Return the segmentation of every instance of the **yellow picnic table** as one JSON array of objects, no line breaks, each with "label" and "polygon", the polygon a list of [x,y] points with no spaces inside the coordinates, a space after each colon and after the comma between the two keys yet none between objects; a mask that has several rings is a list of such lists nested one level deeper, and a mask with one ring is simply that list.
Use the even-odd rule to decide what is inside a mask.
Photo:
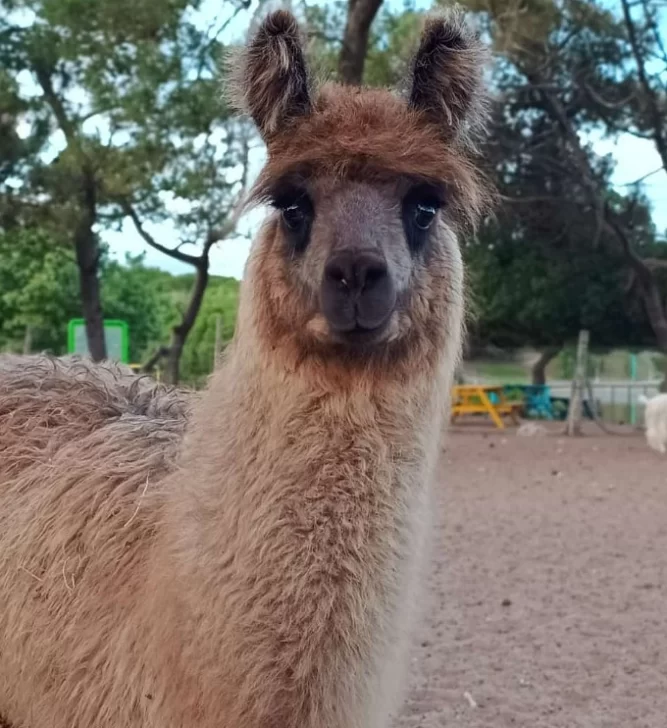
[{"label": "yellow picnic table", "polygon": [[481,413],[489,416],[498,429],[504,429],[503,415],[509,415],[516,424],[518,424],[518,414],[521,404],[507,401],[502,386],[493,385],[467,384],[455,386],[452,393],[452,401],[451,416],[453,421],[460,415]]}]

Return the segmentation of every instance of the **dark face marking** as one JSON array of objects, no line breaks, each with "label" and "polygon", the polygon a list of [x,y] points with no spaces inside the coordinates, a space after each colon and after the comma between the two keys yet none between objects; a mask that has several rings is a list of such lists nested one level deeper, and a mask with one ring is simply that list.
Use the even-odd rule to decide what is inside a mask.
[{"label": "dark face marking", "polygon": [[306,187],[296,182],[288,181],[283,182],[277,186],[272,195],[271,205],[280,211],[283,230],[292,252],[301,253],[305,250],[308,244],[313,220],[315,213],[314,206]]},{"label": "dark face marking", "polygon": [[[308,245],[316,212],[315,205],[306,176],[301,175],[293,175],[280,180],[274,184],[268,195],[270,204],[281,213],[281,223],[290,248],[290,252],[303,253]],[[399,199],[402,222],[408,248],[414,254],[419,253],[427,244],[430,230],[437,217],[438,213],[445,205],[446,196],[443,185],[406,179],[401,179],[397,185],[396,195]],[[326,204],[326,200],[321,200],[319,206]],[[369,199],[368,204],[373,204]]]},{"label": "dark face marking", "polygon": [[413,186],[404,197],[402,205],[402,213],[403,225],[409,249],[415,254],[424,249],[429,237],[429,231],[436,219],[438,212],[444,205],[444,193],[442,189],[435,185],[423,183]]}]

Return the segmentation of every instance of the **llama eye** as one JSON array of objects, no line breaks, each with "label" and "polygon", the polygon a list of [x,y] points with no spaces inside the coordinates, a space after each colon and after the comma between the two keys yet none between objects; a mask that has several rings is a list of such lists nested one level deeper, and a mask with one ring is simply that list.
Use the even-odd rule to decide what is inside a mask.
[{"label": "llama eye", "polygon": [[437,208],[431,204],[417,204],[414,213],[414,221],[416,226],[421,230],[427,230],[432,223],[437,212]]},{"label": "llama eye", "polygon": [[313,206],[309,196],[305,191],[297,189],[287,189],[273,199],[273,206],[279,210],[286,238],[291,248],[297,251],[303,251],[307,246],[310,234],[310,230],[314,214]]},{"label": "llama eye", "polygon": [[296,231],[305,223],[306,217],[304,210],[299,204],[293,204],[282,209],[282,216],[286,226],[291,231]]},{"label": "llama eye", "polygon": [[413,187],[403,200],[403,223],[409,247],[415,252],[423,248],[428,239],[428,231],[434,221],[438,211],[443,205],[443,194],[437,187],[426,184]]}]

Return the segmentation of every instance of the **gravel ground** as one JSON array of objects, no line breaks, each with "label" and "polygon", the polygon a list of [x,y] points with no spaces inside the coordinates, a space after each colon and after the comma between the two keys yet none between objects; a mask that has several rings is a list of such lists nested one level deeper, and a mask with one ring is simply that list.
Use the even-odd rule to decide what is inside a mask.
[{"label": "gravel ground", "polygon": [[428,585],[427,613],[415,640],[409,694],[395,728],[666,728],[667,720],[667,460],[647,448],[642,436],[603,436],[599,431],[571,440],[554,433],[522,438],[509,429],[503,433],[463,425],[449,433],[441,467],[436,535]]}]

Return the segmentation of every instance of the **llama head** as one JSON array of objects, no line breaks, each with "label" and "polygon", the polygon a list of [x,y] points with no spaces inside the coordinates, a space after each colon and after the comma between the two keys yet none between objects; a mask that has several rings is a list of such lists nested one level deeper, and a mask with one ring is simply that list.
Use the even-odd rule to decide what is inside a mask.
[{"label": "llama head", "polygon": [[309,352],[348,361],[400,355],[413,356],[440,349],[449,334],[457,340],[462,316],[462,274],[456,231],[475,223],[487,204],[486,188],[471,158],[472,141],[482,122],[484,49],[455,12],[427,20],[404,93],[327,84],[316,89],[310,78],[297,22],[288,11],[276,11],[265,19],[233,68],[233,98],[253,119],[267,145],[268,160],[253,190],[253,200],[268,202],[274,208],[254,245],[248,265],[248,314],[272,350],[285,343],[296,347],[301,357]]}]

